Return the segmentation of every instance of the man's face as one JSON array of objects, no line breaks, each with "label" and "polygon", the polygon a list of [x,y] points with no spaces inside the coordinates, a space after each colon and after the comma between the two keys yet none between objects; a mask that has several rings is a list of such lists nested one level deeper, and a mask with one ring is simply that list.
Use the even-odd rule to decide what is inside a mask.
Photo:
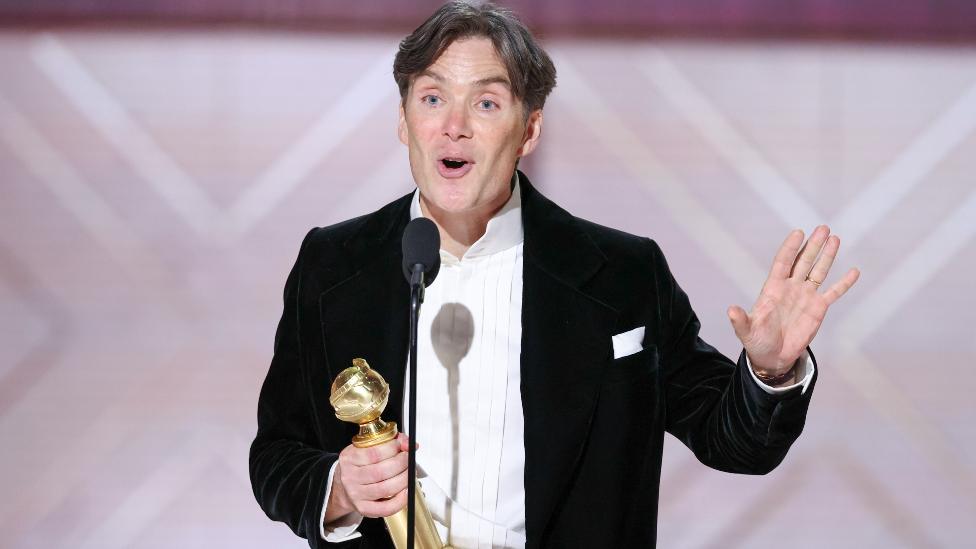
[{"label": "man's face", "polygon": [[535,111],[526,119],[522,102],[512,94],[507,71],[490,40],[482,36],[454,41],[430,67],[415,78],[401,105],[398,129],[399,139],[408,146],[411,171],[428,211],[451,214],[456,213],[491,214],[503,205],[510,195],[510,182],[517,159],[530,153],[535,147],[541,131],[542,110]]}]

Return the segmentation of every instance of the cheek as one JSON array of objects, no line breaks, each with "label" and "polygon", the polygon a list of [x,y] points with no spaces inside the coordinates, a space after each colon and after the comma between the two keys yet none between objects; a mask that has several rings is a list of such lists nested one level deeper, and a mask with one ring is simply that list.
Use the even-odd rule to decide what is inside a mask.
[{"label": "cheek", "polygon": [[422,148],[426,148],[426,143],[430,142],[435,135],[436,125],[436,121],[429,117],[422,117],[415,114],[404,119],[399,126],[399,132],[402,141],[413,146]]},{"label": "cheek", "polygon": [[418,124],[410,129],[413,146],[419,150],[427,152],[431,151],[435,148],[438,138],[438,132],[435,124],[429,123],[427,124]]},{"label": "cheek", "polygon": [[514,130],[509,132],[500,132],[493,142],[495,143],[494,150],[495,161],[499,164],[507,167],[507,164],[514,164],[517,158],[518,151],[522,144],[522,135],[520,131]]},{"label": "cheek", "polygon": [[522,144],[525,132],[525,128],[520,124],[516,124],[511,127],[509,127],[505,133],[504,140],[505,142],[504,147],[509,151],[515,152]]}]

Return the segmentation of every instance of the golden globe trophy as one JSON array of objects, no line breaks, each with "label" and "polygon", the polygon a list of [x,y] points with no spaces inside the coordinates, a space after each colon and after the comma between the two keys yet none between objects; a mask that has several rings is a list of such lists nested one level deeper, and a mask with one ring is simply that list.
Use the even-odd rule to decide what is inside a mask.
[{"label": "golden globe trophy", "polygon": [[[389,386],[380,374],[371,368],[363,358],[357,358],[352,361],[353,366],[341,371],[332,384],[330,400],[338,419],[359,425],[359,433],[353,437],[352,444],[358,448],[365,448],[381,444],[396,438],[398,431],[396,422],[384,422],[380,417],[388,402]],[[415,549],[451,549],[440,540],[418,482],[415,500]],[[405,507],[394,515],[384,518],[387,528],[397,549],[407,549],[407,511]]]}]

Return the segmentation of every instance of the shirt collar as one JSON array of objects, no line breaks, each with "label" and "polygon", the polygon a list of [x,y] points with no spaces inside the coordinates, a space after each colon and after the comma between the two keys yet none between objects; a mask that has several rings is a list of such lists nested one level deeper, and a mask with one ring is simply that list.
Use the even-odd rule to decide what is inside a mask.
[{"label": "shirt collar", "polygon": [[[521,197],[518,173],[516,172],[512,179],[513,183],[511,196],[505,204],[489,221],[484,235],[474,243],[460,259],[442,249],[440,253],[443,260],[457,262],[461,259],[468,259],[491,255],[508,249],[522,243],[524,237],[521,207]],[[411,204],[410,210],[411,220],[423,216],[419,201],[419,189],[414,192]]]}]

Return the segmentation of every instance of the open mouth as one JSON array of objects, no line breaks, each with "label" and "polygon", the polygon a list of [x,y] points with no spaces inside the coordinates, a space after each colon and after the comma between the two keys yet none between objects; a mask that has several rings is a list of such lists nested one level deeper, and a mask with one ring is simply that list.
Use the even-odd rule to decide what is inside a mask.
[{"label": "open mouth", "polygon": [[441,160],[441,163],[447,168],[453,170],[459,169],[465,166],[468,162],[464,160],[458,159],[454,159],[446,158]]},{"label": "open mouth", "polygon": [[474,163],[463,158],[455,157],[440,158],[437,164],[438,171],[442,177],[450,179],[455,179],[463,177],[472,169]]}]

